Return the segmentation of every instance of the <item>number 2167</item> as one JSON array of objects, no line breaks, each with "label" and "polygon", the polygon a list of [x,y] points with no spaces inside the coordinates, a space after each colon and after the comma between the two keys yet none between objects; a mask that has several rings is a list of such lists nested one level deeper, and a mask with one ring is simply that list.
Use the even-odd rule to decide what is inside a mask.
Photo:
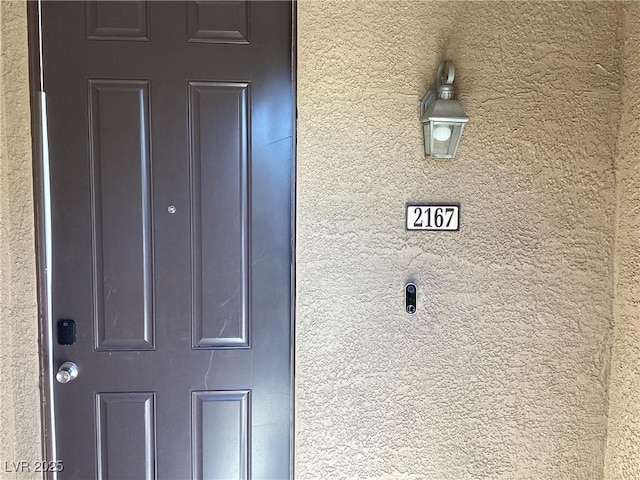
[{"label": "number 2167", "polygon": [[410,230],[439,230],[454,231],[459,229],[459,205],[407,205],[407,222],[406,227]]}]

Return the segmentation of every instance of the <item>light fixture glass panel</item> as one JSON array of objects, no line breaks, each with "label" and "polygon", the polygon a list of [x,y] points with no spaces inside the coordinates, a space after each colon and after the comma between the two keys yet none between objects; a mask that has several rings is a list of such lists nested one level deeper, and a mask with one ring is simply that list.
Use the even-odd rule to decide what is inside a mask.
[{"label": "light fixture glass panel", "polygon": [[431,140],[431,126],[430,122],[425,122],[427,123],[423,123],[423,128],[424,148],[426,156],[430,156]]},{"label": "light fixture glass panel", "polygon": [[458,144],[464,127],[464,123],[431,121],[430,126],[429,145],[430,143],[430,156],[438,158],[452,158],[455,156]]}]

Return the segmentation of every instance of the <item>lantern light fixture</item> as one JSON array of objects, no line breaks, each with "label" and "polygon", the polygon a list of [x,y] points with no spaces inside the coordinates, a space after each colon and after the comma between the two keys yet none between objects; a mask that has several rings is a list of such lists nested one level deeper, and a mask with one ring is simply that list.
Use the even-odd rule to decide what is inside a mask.
[{"label": "lantern light fixture", "polygon": [[420,117],[423,129],[425,155],[436,158],[455,158],[464,128],[469,119],[466,115],[461,105],[453,98],[454,92],[453,83],[455,75],[455,69],[452,61],[444,60],[440,65],[436,77],[435,89],[430,89],[422,100],[420,110]]}]

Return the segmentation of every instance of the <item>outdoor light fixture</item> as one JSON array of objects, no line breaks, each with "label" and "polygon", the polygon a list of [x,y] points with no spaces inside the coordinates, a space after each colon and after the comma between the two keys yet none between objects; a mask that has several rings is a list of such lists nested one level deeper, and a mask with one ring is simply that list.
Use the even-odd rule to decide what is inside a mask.
[{"label": "outdoor light fixture", "polygon": [[436,79],[435,90],[430,89],[422,100],[420,112],[423,129],[425,154],[430,157],[441,158],[454,158],[461,139],[464,126],[469,120],[460,104],[453,99],[454,91],[453,84],[455,73],[453,62],[449,61],[442,61],[439,67]]}]

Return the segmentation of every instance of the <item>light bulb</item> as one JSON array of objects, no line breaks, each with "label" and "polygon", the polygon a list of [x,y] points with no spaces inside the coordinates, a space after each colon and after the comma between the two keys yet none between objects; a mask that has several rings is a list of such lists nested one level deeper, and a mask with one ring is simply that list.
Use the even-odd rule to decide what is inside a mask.
[{"label": "light bulb", "polygon": [[439,126],[435,128],[433,133],[434,137],[437,141],[442,141],[440,142],[447,141],[451,136],[451,129],[447,126]]}]

